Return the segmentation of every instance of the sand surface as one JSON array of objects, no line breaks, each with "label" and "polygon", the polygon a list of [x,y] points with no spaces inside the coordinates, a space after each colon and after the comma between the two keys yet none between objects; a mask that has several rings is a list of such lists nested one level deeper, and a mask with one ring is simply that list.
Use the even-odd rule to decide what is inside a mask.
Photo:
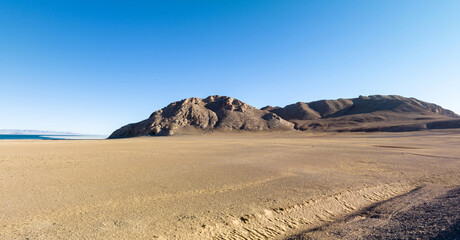
[{"label": "sand surface", "polygon": [[[460,185],[460,130],[404,133],[307,134],[303,133],[268,133],[224,134],[105,140],[10,140],[0,141],[0,239],[284,239],[294,236],[305,239],[328,236],[356,238],[373,235],[366,227],[378,224],[384,229],[386,225],[359,216],[372,216],[370,207],[400,199],[398,207],[409,210],[420,205],[414,204],[420,197],[435,196],[447,196]],[[362,235],[352,236],[345,229],[350,218],[360,220]],[[444,203],[443,199],[431,197],[430,204]],[[438,194],[415,194],[421,189]],[[451,218],[445,227],[457,223]]]},{"label": "sand surface", "polygon": [[377,240],[382,239],[460,239],[460,187],[454,187],[435,185],[424,185],[407,193],[373,205],[357,213],[340,220],[324,224],[317,228],[310,229],[298,234],[295,234],[287,239],[291,240],[322,239],[373,239]]}]

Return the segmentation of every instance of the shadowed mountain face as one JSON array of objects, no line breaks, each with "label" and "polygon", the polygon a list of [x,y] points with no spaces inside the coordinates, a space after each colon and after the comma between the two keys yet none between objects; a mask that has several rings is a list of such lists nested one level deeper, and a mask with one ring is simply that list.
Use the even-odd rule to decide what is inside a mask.
[{"label": "shadowed mountain face", "polygon": [[157,135],[164,136],[176,134],[192,133],[197,131],[202,132],[217,130],[241,130],[252,131],[275,130],[292,130],[294,124],[284,120],[272,112],[258,109],[231,97],[219,96],[210,96],[205,99],[195,98],[189,98],[181,101],[175,102],[162,109],[155,112],[147,119],[141,122],[127,125],[117,130],[111,134],[109,138],[118,138],[140,136]]},{"label": "shadowed mountain face", "polygon": [[406,98],[399,96],[384,96],[378,95],[351,99],[323,100],[308,103],[300,102],[286,106],[282,108],[269,106],[258,109],[231,97],[219,96],[208,96],[206,99],[190,98],[175,102],[162,109],[152,113],[148,119],[140,122],[127,125],[113,132],[109,138],[119,138],[141,136],[151,136],[155,135],[166,136],[176,134],[181,134],[207,132],[218,130],[242,130],[249,131],[282,130],[339,131],[411,131],[427,129],[460,128],[460,120],[458,115],[437,105],[421,101],[414,98]]},{"label": "shadowed mountain face", "polygon": [[352,99],[324,100],[306,103],[300,102],[294,104],[288,105],[283,108],[269,106],[261,109],[270,111],[291,122],[295,123],[295,128],[301,130],[361,131],[409,131],[420,130],[430,128],[450,128],[458,126],[460,122],[454,120],[449,123],[444,121],[456,119],[458,115],[437,105],[421,101],[414,98],[407,98],[393,95],[387,96],[376,95],[367,97],[363,96]]}]

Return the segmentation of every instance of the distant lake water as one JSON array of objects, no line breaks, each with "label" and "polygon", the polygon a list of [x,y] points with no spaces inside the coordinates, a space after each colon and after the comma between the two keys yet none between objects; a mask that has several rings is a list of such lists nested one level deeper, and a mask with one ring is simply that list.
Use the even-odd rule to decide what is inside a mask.
[{"label": "distant lake water", "polygon": [[5,134],[0,134],[0,140],[74,140],[95,139],[103,139],[107,138],[107,136],[99,135],[25,135]]}]

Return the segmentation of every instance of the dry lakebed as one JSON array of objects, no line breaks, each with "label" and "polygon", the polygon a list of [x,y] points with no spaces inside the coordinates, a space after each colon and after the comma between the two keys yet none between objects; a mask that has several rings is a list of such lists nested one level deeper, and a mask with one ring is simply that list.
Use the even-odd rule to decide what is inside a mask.
[{"label": "dry lakebed", "polygon": [[408,238],[433,239],[437,238],[454,239],[458,237],[460,216],[460,130],[431,130],[416,132],[384,133],[317,133],[277,132],[213,134],[188,136],[148,137],[108,140],[0,140],[0,239],[320,239],[369,239]]}]

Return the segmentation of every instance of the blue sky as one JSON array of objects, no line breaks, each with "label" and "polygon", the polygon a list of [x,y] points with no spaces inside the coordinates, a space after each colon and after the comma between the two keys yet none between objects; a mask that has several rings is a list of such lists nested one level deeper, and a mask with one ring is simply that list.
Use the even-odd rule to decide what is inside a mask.
[{"label": "blue sky", "polygon": [[396,94],[432,102],[460,113],[460,1],[454,0],[427,1],[419,0],[334,1],[330,0],[303,1],[236,1],[39,1],[1,0],[0,5],[0,129],[34,129],[72,131],[81,133],[108,134],[120,126],[145,119],[154,111],[174,101],[189,97],[204,97],[215,94],[232,96],[254,106],[277,105],[282,106],[299,101],[356,97],[360,95],[383,94]]}]

